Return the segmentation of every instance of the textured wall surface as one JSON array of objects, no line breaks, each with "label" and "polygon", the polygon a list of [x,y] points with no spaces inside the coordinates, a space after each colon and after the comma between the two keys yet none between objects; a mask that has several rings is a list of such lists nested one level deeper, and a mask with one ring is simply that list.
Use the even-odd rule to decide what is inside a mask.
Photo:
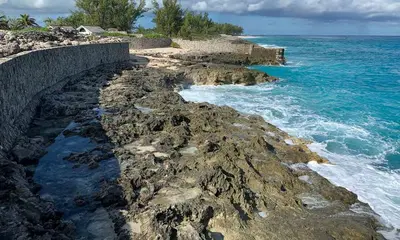
[{"label": "textured wall surface", "polygon": [[125,61],[129,60],[129,47],[128,43],[111,43],[109,44],[96,44],[66,47],[48,49],[23,53],[7,58],[0,59],[0,149],[7,150],[10,148],[16,137],[20,135],[24,128],[28,125],[43,94],[62,88],[67,81],[69,77],[80,74],[85,71],[101,65]]},{"label": "textured wall surface", "polygon": [[285,64],[284,49],[282,48],[264,48],[255,44],[247,43],[238,43],[231,39],[218,38],[218,39],[207,40],[203,41],[194,41],[179,39],[174,39],[174,42],[178,43],[181,47],[181,48],[189,50],[196,51],[211,53],[217,53],[226,52],[242,54],[247,54],[253,57],[258,58],[263,58],[267,59],[271,62],[276,62],[280,64]]},{"label": "textured wall surface", "polygon": [[234,52],[238,53],[245,54],[249,53],[251,44],[234,44],[227,40],[218,38],[219,39],[215,39],[200,41],[194,41],[179,39],[174,39],[173,41],[177,43],[182,47],[180,48],[196,51],[213,53],[220,52]]},{"label": "textured wall surface", "polygon": [[170,47],[172,42],[173,41],[169,38],[130,38],[129,41],[131,50],[132,49],[142,49],[157,48],[161,48]]},{"label": "textured wall surface", "polygon": [[250,52],[248,53],[250,56],[258,58],[275,59],[277,63],[281,64],[285,64],[284,48],[265,48],[257,45],[253,45],[251,48]]}]

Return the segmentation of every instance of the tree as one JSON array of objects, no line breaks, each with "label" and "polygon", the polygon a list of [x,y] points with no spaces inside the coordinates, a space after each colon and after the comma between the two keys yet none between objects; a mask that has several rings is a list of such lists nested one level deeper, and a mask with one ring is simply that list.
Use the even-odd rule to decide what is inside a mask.
[{"label": "tree", "polygon": [[73,11],[71,15],[65,18],[60,18],[62,17],[57,18],[57,21],[59,21],[61,26],[72,26],[76,28],[80,26],[80,25],[84,25],[87,24],[87,16],[81,11]]},{"label": "tree", "polygon": [[181,7],[176,0],[163,0],[163,7],[161,7],[156,0],[153,0],[154,13],[155,17],[154,17],[153,21],[156,25],[156,30],[161,33],[171,37],[178,34],[181,28],[183,21],[183,16],[184,12]]},{"label": "tree", "polygon": [[3,30],[8,30],[9,28],[8,24],[8,20],[6,16],[4,15],[0,15],[0,29]]},{"label": "tree", "polygon": [[86,24],[94,25],[98,25],[104,28],[118,28],[119,30],[130,31],[137,20],[139,18],[147,11],[145,8],[145,0],[138,0],[139,2],[135,0],[76,0],[76,6],[79,10],[71,15],[72,19],[77,19],[82,20]]},{"label": "tree", "polygon": [[35,19],[30,17],[30,15],[26,14],[22,14],[21,14],[19,19],[18,17],[18,21],[21,28],[32,27],[38,27],[39,25],[37,24]]},{"label": "tree", "polygon": [[195,12],[187,11],[184,18],[182,28],[181,26],[180,35],[181,37],[190,39],[194,35],[206,35],[210,34],[210,30],[214,24],[214,22],[209,18],[208,13],[200,13],[196,14]]},{"label": "tree", "polygon": [[54,25],[54,19],[53,19],[49,17],[45,19],[44,22],[46,25],[47,26]]}]

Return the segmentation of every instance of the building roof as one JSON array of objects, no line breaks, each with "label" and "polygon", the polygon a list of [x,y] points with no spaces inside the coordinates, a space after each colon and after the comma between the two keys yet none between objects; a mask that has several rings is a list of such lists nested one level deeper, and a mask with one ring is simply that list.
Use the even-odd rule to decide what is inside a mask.
[{"label": "building roof", "polygon": [[104,33],[105,31],[105,30],[98,26],[81,26],[76,29],[78,30],[82,28],[83,28],[87,31],[94,33]]}]

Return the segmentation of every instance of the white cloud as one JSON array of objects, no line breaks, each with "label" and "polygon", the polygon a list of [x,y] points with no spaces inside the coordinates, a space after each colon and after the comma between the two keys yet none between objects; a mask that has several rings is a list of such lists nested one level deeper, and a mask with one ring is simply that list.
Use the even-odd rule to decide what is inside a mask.
[{"label": "white cloud", "polygon": [[[199,11],[226,12],[242,14],[254,14],[267,16],[286,17],[316,18],[332,20],[339,19],[358,19],[377,20],[400,19],[400,2],[397,0],[199,0],[181,0],[184,7],[194,10]],[[68,13],[74,6],[74,0],[0,0],[0,9],[20,9],[47,12]]]},{"label": "white cloud", "polygon": [[192,8],[193,10],[198,11],[203,11],[207,10],[207,3],[205,1],[201,1],[196,3],[192,6]]},{"label": "white cloud", "polygon": [[[375,20],[400,19],[400,2],[397,0],[202,0],[205,4],[202,5],[207,6],[206,11],[231,12],[245,14],[255,14],[267,16],[286,17],[317,18],[333,20],[336,19],[364,19]],[[198,1],[194,0],[183,0],[183,3],[186,7],[197,6]]]},{"label": "white cloud", "polygon": [[73,9],[75,2],[74,0],[0,0],[0,9],[4,8],[7,10],[14,10],[19,9],[24,10],[54,12],[64,12],[66,13]]}]

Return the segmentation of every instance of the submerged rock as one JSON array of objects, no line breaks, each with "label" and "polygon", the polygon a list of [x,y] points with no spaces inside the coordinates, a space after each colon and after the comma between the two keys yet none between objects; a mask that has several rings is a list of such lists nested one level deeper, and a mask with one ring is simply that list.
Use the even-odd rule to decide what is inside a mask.
[{"label": "submerged rock", "polygon": [[31,165],[36,164],[39,160],[46,152],[44,144],[44,139],[41,137],[37,137],[33,138],[21,137],[17,142],[16,146],[13,147],[12,152],[13,155],[17,163],[24,165]]},{"label": "submerged rock", "polygon": [[0,229],[0,239],[66,239],[74,239],[74,226],[70,222],[61,220],[62,214],[56,210],[53,204],[49,202],[41,201],[31,192],[29,183],[25,177],[25,172],[22,166],[7,158],[3,152],[0,152]]}]

